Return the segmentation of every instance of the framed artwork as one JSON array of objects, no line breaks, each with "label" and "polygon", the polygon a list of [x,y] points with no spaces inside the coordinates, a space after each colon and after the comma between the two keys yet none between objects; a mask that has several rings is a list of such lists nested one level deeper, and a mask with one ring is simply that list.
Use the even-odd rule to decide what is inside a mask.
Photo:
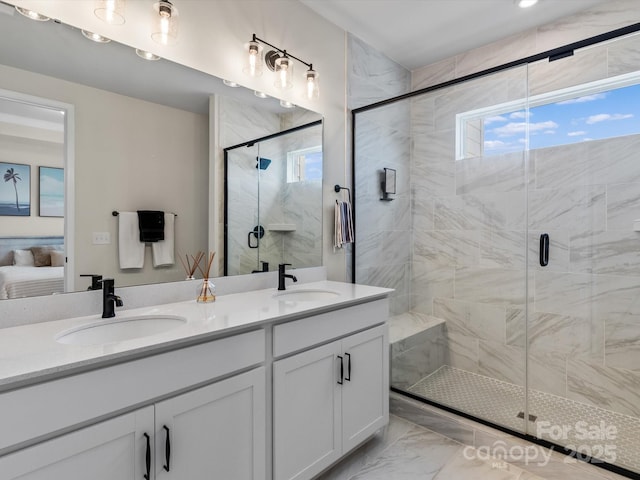
[{"label": "framed artwork", "polygon": [[64,168],[45,167],[41,166],[39,169],[39,216],[44,217],[64,217]]},{"label": "framed artwork", "polygon": [[30,165],[25,165],[12,163],[0,162],[0,172],[3,180],[0,184],[0,215],[5,216],[30,216]]}]

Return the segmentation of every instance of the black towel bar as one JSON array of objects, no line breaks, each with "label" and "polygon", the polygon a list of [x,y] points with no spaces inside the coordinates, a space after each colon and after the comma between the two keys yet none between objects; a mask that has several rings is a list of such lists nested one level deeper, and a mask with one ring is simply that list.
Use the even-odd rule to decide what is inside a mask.
[{"label": "black towel bar", "polygon": [[[119,212],[114,210],[113,212],[112,210],[112,216],[117,217],[119,214]],[[173,214],[176,218],[178,215],[179,214],[173,213]],[[170,213],[169,211],[168,213]]]}]

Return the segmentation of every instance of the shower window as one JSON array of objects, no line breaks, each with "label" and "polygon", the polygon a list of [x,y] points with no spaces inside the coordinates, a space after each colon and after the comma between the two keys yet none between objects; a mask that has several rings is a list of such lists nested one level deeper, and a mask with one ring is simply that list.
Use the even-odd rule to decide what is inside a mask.
[{"label": "shower window", "polygon": [[524,151],[528,146],[530,150],[635,134],[640,132],[640,78],[635,71],[630,74],[530,97],[528,110],[524,99],[459,114],[457,120],[457,160],[482,156],[493,156]]},{"label": "shower window", "polygon": [[322,145],[299,150],[291,151],[287,153],[287,182],[291,183],[307,181],[322,181]]}]

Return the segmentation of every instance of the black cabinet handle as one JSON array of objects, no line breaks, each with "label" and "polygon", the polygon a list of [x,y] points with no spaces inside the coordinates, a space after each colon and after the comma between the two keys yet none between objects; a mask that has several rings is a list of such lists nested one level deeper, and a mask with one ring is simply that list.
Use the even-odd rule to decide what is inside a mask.
[{"label": "black cabinet handle", "polygon": [[144,433],[144,437],[146,438],[146,451],[145,458],[146,474],[144,475],[143,476],[145,480],[150,480],[151,458],[150,436],[146,433]]},{"label": "black cabinet handle", "polygon": [[338,357],[340,360],[340,379],[337,383],[340,385],[344,384],[343,383],[344,377],[344,366],[343,357],[338,355]]},{"label": "black cabinet handle", "polygon": [[347,376],[345,379],[347,381],[351,381],[351,356],[349,353],[345,353],[345,357],[346,355],[348,357]]},{"label": "black cabinet handle", "polygon": [[170,456],[171,452],[170,435],[170,431],[169,429],[166,425],[162,427],[166,431],[165,450],[165,464],[163,467],[165,471],[169,472],[170,470]]},{"label": "black cabinet handle", "polygon": [[549,235],[545,233],[540,236],[540,247],[539,256],[540,266],[544,267],[548,265],[549,261]]}]

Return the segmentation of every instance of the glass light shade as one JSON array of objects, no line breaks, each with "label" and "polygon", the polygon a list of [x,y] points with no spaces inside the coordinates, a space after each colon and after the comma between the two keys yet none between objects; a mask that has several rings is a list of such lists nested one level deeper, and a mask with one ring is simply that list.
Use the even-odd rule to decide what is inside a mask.
[{"label": "glass light shade", "polygon": [[275,65],[276,81],[274,82],[274,86],[279,89],[290,89],[293,85],[292,81],[293,69],[293,64],[292,60],[288,57],[284,56],[279,58],[275,60]]},{"label": "glass light shade", "polygon": [[85,30],[81,30],[82,35],[86,38],[97,43],[109,43],[111,40],[108,38],[98,34]]},{"label": "glass light shade", "polygon": [[135,49],[136,54],[141,58],[142,58],[149,61],[156,61],[161,59],[161,57],[150,52],[140,49]]},{"label": "glass light shade", "polygon": [[37,21],[46,21],[50,20],[50,17],[48,17],[32,10],[23,7],[15,6],[16,11],[17,11],[22,15],[30,19]]},{"label": "glass light shade", "polygon": [[243,72],[251,76],[258,76],[262,75],[262,68],[263,64],[262,59],[262,54],[263,48],[257,41],[251,41],[245,44],[245,49],[247,56],[246,63],[243,68]]},{"label": "glass light shade", "polygon": [[291,102],[284,100],[280,100],[280,103],[281,107],[289,109],[294,108],[295,108],[295,104],[294,104]]},{"label": "glass light shade", "polygon": [[125,10],[126,0],[95,0],[94,14],[100,19],[109,24],[114,25],[121,25],[125,23]]},{"label": "glass light shade", "polygon": [[263,98],[262,99],[268,98],[268,95],[263,92],[259,91],[255,90],[257,91],[254,91],[254,95],[259,98]]},{"label": "glass light shade", "polygon": [[178,10],[168,1],[163,0],[153,5],[156,15],[154,19],[153,32],[151,36],[153,40],[162,45],[169,45],[177,42],[178,32]]},{"label": "glass light shade", "polygon": [[318,79],[319,75],[315,70],[310,69],[305,73],[306,85],[306,92],[307,98],[312,99],[319,98],[319,83]]},{"label": "glass light shade", "polygon": [[223,79],[223,84],[227,86],[233,88],[237,88],[241,86],[237,83],[229,80]]}]

